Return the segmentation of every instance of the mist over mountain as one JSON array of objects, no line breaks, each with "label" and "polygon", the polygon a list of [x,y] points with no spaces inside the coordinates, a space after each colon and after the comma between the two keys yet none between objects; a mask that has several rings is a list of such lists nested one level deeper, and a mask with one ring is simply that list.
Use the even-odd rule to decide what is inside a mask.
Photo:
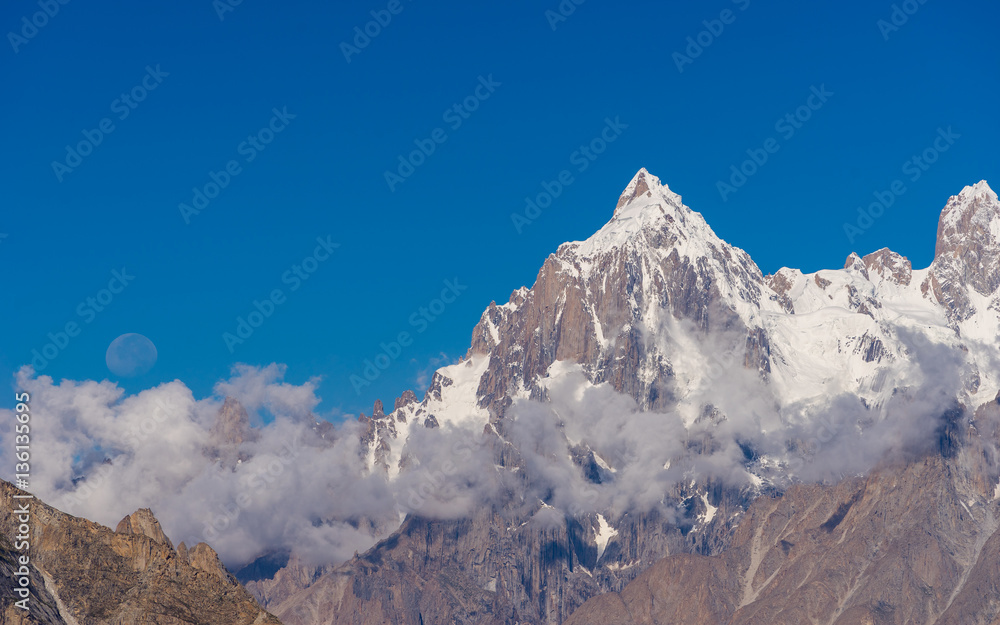
[{"label": "mist over mountain", "polygon": [[[745,252],[719,239],[701,216],[644,168],[626,185],[606,225],[587,240],[563,244],[544,261],[533,287],[514,290],[507,303],[486,306],[462,361],[436,370],[423,398],[404,391],[389,412],[377,401],[370,415],[335,426],[315,416],[317,380],[289,385],[283,365],[238,365],[209,397],[197,398],[179,379],[129,396],[111,382],[56,380],[23,368],[17,386],[32,395],[40,463],[33,478],[33,492],[58,509],[111,526],[139,508],[150,508],[173,540],[208,543],[265,607],[287,623],[340,623],[359,610],[376,619],[437,619],[428,622],[561,622],[591,596],[621,589],[666,554],[684,552],[713,556],[727,549],[760,496],[775,496],[805,484],[836,484],[882,466],[914,463],[930,456],[952,461],[976,439],[979,461],[963,460],[977,489],[989,494],[1000,480],[995,446],[982,438],[997,429],[995,405],[1000,395],[1000,201],[984,181],[967,187],[947,201],[938,230],[934,262],[921,270],[888,249],[848,257],[844,267],[807,274],[787,268],[765,276]],[[443,567],[457,573],[407,593]],[[3,431],[1,459],[12,464],[10,434]],[[419,563],[405,554],[425,552]]]}]

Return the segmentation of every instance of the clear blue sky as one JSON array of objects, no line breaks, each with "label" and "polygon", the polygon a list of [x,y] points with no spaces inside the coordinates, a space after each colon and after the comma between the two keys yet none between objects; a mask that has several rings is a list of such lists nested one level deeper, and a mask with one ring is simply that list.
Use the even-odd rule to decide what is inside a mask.
[{"label": "clear blue sky", "polygon": [[[159,362],[148,375],[121,382],[131,391],[179,378],[201,396],[236,363],[286,363],[291,382],[319,375],[326,414],[368,412],[376,397],[389,403],[441,358],[462,355],[483,308],[532,282],[545,257],[564,241],[586,238],[610,217],[618,194],[639,167],[647,167],[701,213],[724,239],[747,250],[766,273],[787,265],[809,270],[840,267],[848,254],[889,246],[924,267],[932,258],[937,216],[948,196],[985,177],[1000,188],[998,5],[986,2],[928,0],[890,30],[893,2],[794,2],[616,3],[586,0],[564,20],[554,21],[557,2],[435,3],[418,0],[268,3],[246,0],[221,15],[213,1],[116,3],[71,1],[44,17],[37,1],[11,0],[1,12],[0,78],[4,95],[0,259],[4,266],[0,374],[8,377],[71,321],[81,330],[43,371],[57,378],[114,379],[103,359],[109,342],[125,332],[144,333],[159,347]],[[867,231],[850,242],[842,226],[897,178],[908,187]],[[348,379],[404,330],[413,340],[374,382],[357,393]],[[285,297],[270,317],[231,353],[222,337],[276,288]],[[566,169],[573,180],[533,222],[516,229],[510,217]],[[724,199],[717,185],[771,137],[778,148],[744,185]],[[903,167],[950,127],[959,136],[914,183]],[[236,174],[202,212],[182,217],[181,209],[231,161]],[[627,125],[584,172],[576,150],[604,133],[606,117]],[[436,149],[392,190],[385,177],[417,141]],[[810,102],[811,86],[833,92],[790,137],[777,120]],[[432,323],[410,322],[455,277],[465,287]],[[318,238],[340,244],[295,290],[294,267],[316,251]],[[99,314],[88,303],[124,267],[134,278]],[[343,46],[373,19],[371,10],[388,23],[347,61]],[[79,162],[65,152],[104,123],[100,144]],[[688,63],[677,57],[709,26],[719,34],[701,34],[705,47]],[[464,100],[474,111],[445,112]],[[272,121],[274,108],[296,116]]]}]

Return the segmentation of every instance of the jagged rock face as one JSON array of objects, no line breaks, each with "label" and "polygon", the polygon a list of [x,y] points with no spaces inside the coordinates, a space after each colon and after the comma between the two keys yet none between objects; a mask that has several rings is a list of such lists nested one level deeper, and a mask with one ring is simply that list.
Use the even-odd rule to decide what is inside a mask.
[{"label": "jagged rock face", "polygon": [[[555,524],[545,527],[523,525],[496,511],[482,511],[470,519],[445,523],[409,517],[393,538],[326,575],[306,591],[290,597],[272,608],[285,623],[357,624],[410,623],[502,624],[558,622],[589,597],[605,587],[620,588],[625,583],[611,572],[596,568],[597,550],[593,543],[593,529],[576,524]],[[643,546],[651,551],[664,547],[651,541]]]},{"label": "jagged rock face", "polygon": [[[994,296],[1000,286],[1000,203],[996,195],[984,181],[965,189],[957,196],[950,198],[940,218],[935,255],[931,276],[931,285],[938,300],[947,307],[951,316],[956,320],[964,321],[977,311],[969,295],[969,289],[984,297]],[[996,306],[995,297],[991,305]]]},{"label": "jagged rock face", "polygon": [[232,397],[227,397],[217,415],[215,422],[210,430],[210,436],[204,452],[209,459],[221,461],[224,466],[232,468],[249,458],[241,449],[244,443],[259,440],[259,432],[251,427],[248,414],[240,402]]},{"label": "jagged rock face", "polygon": [[[730,548],[715,559],[693,555],[668,556],[620,591],[592,598],[571,616],[567,625],[700,625],[708,622],[735,625],[798,625],[802,623],[831,623],[835,625],[900,625],[923,622],[932,625],[989,625],[1000,619],[1000,577],[1000,503],[993,488],[980,489],[976,458],[985,452],[982,439],[949,460],[936,452],[912,463],[884,467],[865,478],[851,478],[835,486],[794,486],[781,497],[757,499],[735,531]],[[988,473],[995,477],[998,471],[994,462]],[[987,446],[995,450],[995,437]]]},{"label": "jagged rock face", "polygon": [[[264,608],[273,611],[277,605],[314,584],[324,575],[334,570],[335,566],[318,566],[305,563],[296,554],[289,557],[265,557],[236,573],[237,577]],[[261,564],[267,570],[260,570]]]},{"label": "jagged rock face", "polygon": [[[369,418],[362,412],[357,420],[364,426],[361,436],[360,454],[370,454],[370,463],[372,467],[385,471],[389,470],[391,459],[391,441],[397,438],[398,434],[395,425],[396,419],[387,419],[381,401],[376,399],[373,410],[373,415]],[[396,403],[405,406],[407,402],[401,397]],[[402,410],[397,413],[402,416]]]},{"label": "jagged rock face", "polygon": [[214,441],[220,444],[237,446],[248,440],[254,440],[256,436],[249,423],[249,416],[245,409],[235,398],[227,397],[218,414],[217,419],[210,432]]},{"label": "jagged rock face", "polygon": [[794,285],[796,276],[792,271],[787,269],[764,277],[765,282],[772,292],[774,300],[780,305],[783,311],[789,314],[794,314],[794,305],[789,295],[789,293]]},{"label": "jagged rock face", "polygon": [[866,271],[868,279],[878,278],[890,281],[899,286],[908,286],[912,278],[912,265],[908,259],[886,248],[882,249],[867,255],[861,259]]},{"label": "jagged rock face", "polygon": [[[176,552],[149,510],[141,510],[123,519],[115,532],[96,523],[69,516],[33,498],[31,502],[31,522],[32,614],[26,621],[7,593],[0,591],[0,621],[7,623],[62,623],[86,625],[109,625],[198,623],[225,625],[281,625],[277,619],[263,610],[224,568],[213,550],[202,542],[189,551],[182,542]],[[19,523],[14,511],[25,500],[12,498],[16,494],[25,494],[4,481],[0,481],[0,545],[4,553],[0,565],[5,589],[13,587],[14,583],[8,560],[14,553],[10,547]]]},{"label": "jagged rock face", "polygon": [[[404,407],[410,404],[415,403],[418,401],[415,393],[411,390],[406,390],[400,397],[395,400],[393,411],[395,412]],[[398,413],[400,418],[405,418],[402,413]]]},{"label": "jagged rock face", "polygon": [[122,534],[130,534],[143,535],[158,543],[165,544],[173,548],[173,544],[163,531],[159,523],[149,508],[143,508],[132,514],[123,518],[116,528],[115,532]]}]

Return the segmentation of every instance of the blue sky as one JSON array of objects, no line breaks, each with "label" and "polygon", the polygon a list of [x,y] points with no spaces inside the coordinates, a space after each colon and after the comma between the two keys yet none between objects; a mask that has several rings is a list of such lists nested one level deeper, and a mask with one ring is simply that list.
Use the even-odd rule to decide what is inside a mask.
[{"label": "blue sky", "polygon": [[[464,353],[482,309],[532,281],[543,261],[563,241],[586,238],[610,218],[618,195],[639,167],[647,167],[703,214],[721,237],[747,250],[766,273],[787,265],[808,271],[841,267],[847,254],[889,246],[922,267],[932,259],[937,217],[948,196],[985,177],[998,187],[1000,53],[995,32],[999,10],[994,3],[925,1],[879,2],[800,3],[747,0],[696,3],[570,1],[436,4],[419,0],[262,3],[255,0],[127,3],[13,0],[0,11],[4,135],[0,253],[5,304],[0,311],[0,375],[9,377],[71,322],[79,329],[41,372],[56,378],[119,380],[105,366],[105,349],[120,334],[139,332],[155,342],[160,358],[149,374],[119,381],[129,392],[179,378],[201,397],[236,363],[287,363],[290,382],[322,375],[323,414],[354,414],[418,386],[432,368]],[[404,331],[410,340],[378,378],[358,391],[349,380]],[[844,226],[898,179],[906,187],[863,232],[845,233]],[[276,291],[280,302],[242,344],[224,340],[245,319]],[[547,185],[556,198],[528,224],[511,220]],[[719,191],[734,167],[752,173],[740,187]],[[615,138],[599,155],[579,151],[602,136]],[[86,298],[114,295],[99,311]]]}]

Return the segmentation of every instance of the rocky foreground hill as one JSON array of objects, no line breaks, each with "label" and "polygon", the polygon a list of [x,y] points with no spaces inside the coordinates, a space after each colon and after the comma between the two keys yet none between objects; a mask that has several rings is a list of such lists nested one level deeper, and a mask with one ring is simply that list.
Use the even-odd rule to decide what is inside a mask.
[{"label": "rocky foreground hill", "polygon": [[[15,499],[14,495],[27,495],[4,480],[0,485],[0,623],[13,625],[32,624],[87,625],[176,625],[194,623],[201,625],[281,625],[277,618],[265,612],[220,562],[215,552],[203,542],[189,548],[182,542],[175,549],[150,511],[144,508],[123,519],[115,531],[90,521],[67,515],[36,499]],[[14,604],[21,598],[12,592],[17,585],[15,574],[24,551],[15,549],[20,522],[15,511],[26,501],[30,501],[30,598],[27,613]]]}]

